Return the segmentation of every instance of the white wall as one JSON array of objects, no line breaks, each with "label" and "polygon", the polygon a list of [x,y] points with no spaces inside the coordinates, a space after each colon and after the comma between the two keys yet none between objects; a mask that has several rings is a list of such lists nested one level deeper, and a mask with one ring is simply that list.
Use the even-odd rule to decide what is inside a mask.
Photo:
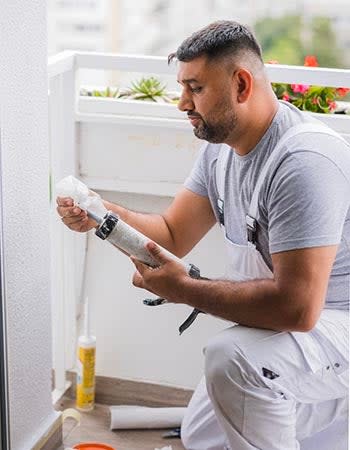
[{"label": "white wall", "polygon": [[9,379],[11,450],[28,450],[56,419],[58,414],[52,409],[50,380],[51,368],[51,329],[49,286],[49,253],[48,220],[49,209],[48,188],[47,79],[46,14],[46,2],[42,0],[25,1],[21,0],[0,0],[0,125],[2,129],[2,161],[3,165],[2,180],[4,196],[4,233],[9,359]]},{"label": "white wall", "polygon": [[[189,388],[194,388],[202,373],[203,361],[202,349],[210,336],[229,324],[210,316],[200,315],[195,322],[181,337],[178,333],[178,327],[191,311],[190,307],[183,305],[166,305],[155,307],[147,307],[142,304],[142,300],[148,297],[147,293],[132,286],[131,282],[133,267],[128,258],[107,243],[100,240],[92,233],[89,238],[86,285],[86,289],[91,305],[92,328],[97,337],[97,375],[147,381]],[[220,229],[215,229],[186,257],[187,261],[196,264],[201,270],[203,276],[219,276],[223,271],[224,265],[223,256],[223,241]],[[100,192],[102,197],[117,202],[134,210],[157,213],[162,211],[172,199],[152,196]]]}]

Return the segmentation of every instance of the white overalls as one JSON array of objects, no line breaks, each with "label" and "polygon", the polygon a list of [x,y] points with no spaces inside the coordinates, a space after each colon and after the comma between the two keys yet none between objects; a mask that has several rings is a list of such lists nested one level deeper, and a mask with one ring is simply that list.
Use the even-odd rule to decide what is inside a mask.
[{"label": "white overalls", "polygon": [[[196,389],[188,407],[181,429],[182,440],[187,450],[333,450],[347,450],[348,370],[348,312],[336,310],[324,310],[315,328],[308,333],[294,332],[279,332],[235,325],[225,330],[211,340],[205,349],[205,375]],[[259,192],[268,170],[277,159],[286,141],[301,133],[327,133],[342,138],[321,124],[308,124],[293,126],[279,141],[263,168],[255,187],[247,217],[248,245],[237,245],[227,239],[228,266],[225,279],[240,281],[274,277],[255,246],[254,238],[255,222],[257,217]],[[223,146],[218,160],[216,173],[219,196],[218,205],[223,208],[224,193],[225,153],[232,150]]]}]

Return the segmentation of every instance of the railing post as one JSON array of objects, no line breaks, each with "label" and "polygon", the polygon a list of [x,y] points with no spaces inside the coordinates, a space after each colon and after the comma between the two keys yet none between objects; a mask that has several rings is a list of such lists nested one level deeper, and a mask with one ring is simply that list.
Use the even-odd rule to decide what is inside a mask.
[{"label": "railing post", "polygon": [[50,228],[51,236],[50,240],[51,248],[51,286],[52,330],[53,354],[53,366],[55,381],[54,385],[53,398],[54,403],[59,398],[60,394],[64,392],[66,387],[65,366],[65,344],[64,321],[65,312],[64,297],[64,267],[63,260],[64,256],[63,239],[63,229],[58,217],[55,213],[55,191],[54,187],[58,177],[62,170],[61,165],[60,150],[63,146],[64,141],[63,136],[62,109],[62,76],[58,75],[50,80],[49,87],[49,121],[50,143],[50,184],[51,218]]},{"label": "railing post", "polygon": [[68,386],[66,379],[65,371],[75,366],[77,299],[79,299],[81,286],[81,256],[79,267],[76,263],[78,258],[85,247],[86,236],[74,233],[63,226],[56,212],[56,198],[55,185],[62,178],[68,175],[78,176],[78,162],[75,143],[76,137],[75,111],[76,105],[76,80],[74,67],[61,73],[54,74],[50,81],[50,97],[49,101],[50,115],[49,123],[50,137],[51,223],[51,286],[53,333],[53,366],[55,374],[55,387],[53,395],[55,402],[64,393]]},{"label": "railing post", "polygon": [[[65,365],[66,369],[74,367],[75,363],[76,327],[77,297],[79,295],[76,282],[75,246],[77,235],[63,226],[63,233],[64,265],[64,298],[66,314],[65,315],[65,340],[66,346]],[[73,70],[62,74],[62,102],[63,106],[62,110],[63,136],[63,145],[60,152],[62,160],[60,178],[69,175],[78,176],[78,163],[75,148],[75,104],[76,93],[75,90],[75,71]]]}]

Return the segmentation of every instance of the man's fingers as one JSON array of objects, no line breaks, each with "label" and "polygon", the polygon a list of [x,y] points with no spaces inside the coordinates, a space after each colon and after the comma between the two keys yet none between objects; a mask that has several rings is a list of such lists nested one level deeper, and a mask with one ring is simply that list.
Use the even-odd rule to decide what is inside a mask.
[{"label": "man's fingers", "polygon": [[143,279],[139,272],[137,271],[135,271],[133,275],[132,282],[133,285],[137,287],[142,288],[143,286]]},{"label": "man's fingers", "polygon": [[142,277],[145,271],[148,267],[136,258],[134,256],[130,256],[130,258],[134,264],[137,270]]},{"label": "man's fingers", "polygon": [[145,289],[151,293],[155,294],[152,289],[148,286],[146,286],[144,278],[142,277],[138,271],[135,271],[133,275],[132,282],[132,283],[135,287]]},{"label": "man's fingers", "polygon": [[63,218],[76,217],[80,215],[86,216],[86,212],[82,210],[78,207],[74,206],[72,207],[68,207],[58,206],[56,209],[59,215]]},{"label": "man's fingers", "polygon": [[164,253],[158,245],[151,241],[146,244],[146,247],[148,251],[156,261],[160,263],[160,265],[162,265],[170,261],[169,259]]},{"label": "man's fingers", "polygon": [[60,206],[65,207],[69,207],[74,205],[73,200],[72,198],[68,197],[57,197],[56,200],[57,205]]},{"label": "man's fingers", "polygon": [[81,215],[75,216],[63,217],[61,218],[64,223],[68,226],[76,224],[83,221],[87,221],[88,219],[88,217],[82,213]]}]

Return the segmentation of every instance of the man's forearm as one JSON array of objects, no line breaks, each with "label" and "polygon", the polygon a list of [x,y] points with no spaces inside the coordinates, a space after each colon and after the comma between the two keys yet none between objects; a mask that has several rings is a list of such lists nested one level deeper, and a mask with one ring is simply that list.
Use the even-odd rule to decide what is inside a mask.
[{"label": "man's forearm", "polygon": [[291,299],[287,298],[283,298],[283,294],[279,290],[277,284],[274,280],[266,279],[240,282],[236,282],[219,280],[197,280],[188,278],[180,294],[181,302],[185,303],[215,316],[247,326],[260,328],[264,328],[282,331],[304,331],[304,320],[302,308],[298,309]]}]

